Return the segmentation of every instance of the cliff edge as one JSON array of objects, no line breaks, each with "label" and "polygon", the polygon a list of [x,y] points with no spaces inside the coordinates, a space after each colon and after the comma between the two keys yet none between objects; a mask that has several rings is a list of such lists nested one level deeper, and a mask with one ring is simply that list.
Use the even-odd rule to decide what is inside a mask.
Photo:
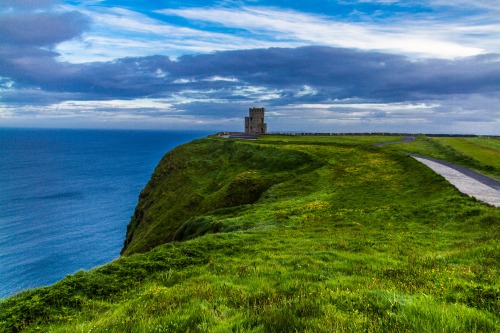
[{"label": "cliff edge", "polygon": [[182,145],[169,152],[164,156],[155,170],[150,180],[140,194],[138,204],[128,226],[122,254],[127,255],[139,252],[145,252],[163,243],[188,239],[204,234],[245,228],[245,225],[223,225],[214,219],[214,215],[228,214],[227,208],[256,203],[269,188],[302,172],[315,167],[312,156],[303,152],[241,141],[207,138]]}]

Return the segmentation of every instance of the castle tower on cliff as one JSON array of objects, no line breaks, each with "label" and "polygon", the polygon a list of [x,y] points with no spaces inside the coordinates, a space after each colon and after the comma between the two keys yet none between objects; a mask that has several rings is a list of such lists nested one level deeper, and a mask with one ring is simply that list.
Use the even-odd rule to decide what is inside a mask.
[{"label": "castle tower on cliff", "polygon": [[265,109],[263,108],[249,108],[249,117],[245,117],[245,133],[252,134],[267,134],[267,125],[264,121],[264,117]]}]

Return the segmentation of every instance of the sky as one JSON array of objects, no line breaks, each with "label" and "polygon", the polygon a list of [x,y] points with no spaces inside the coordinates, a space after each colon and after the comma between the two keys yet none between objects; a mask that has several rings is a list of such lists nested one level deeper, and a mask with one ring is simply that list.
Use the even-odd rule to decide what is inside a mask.
[{"label": "sky", "polygon": [[272,132],[377,132],[442,133],[500,135],[500,0],[317,0],[311,1],[257,0],[184,0],[180,1],[98,0],[77,1],[41,0],[0,0],[0,127],[162,129],[242,131],[249,107],[265,107],[268,129]]}]

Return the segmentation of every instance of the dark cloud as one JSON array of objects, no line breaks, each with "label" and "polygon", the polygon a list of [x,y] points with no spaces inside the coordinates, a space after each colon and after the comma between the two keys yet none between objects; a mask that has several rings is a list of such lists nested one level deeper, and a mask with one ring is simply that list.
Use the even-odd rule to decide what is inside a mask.
[{"label": "dark cloud", "polygon": [[[393,102],[438,99],[448,95],[497,93],[500,89],[500,56],[492,54],[453,60],[437,60],[413,61],[405,57],[390,54],[326,47],[304,47],[292,49],[277,48],[222,52],[211,54],[184,56],[174,61],[165,56],[120,59],[116,61],[80,64],[57,62],[55,53],[34,48],[24,48],[21,58],[13,52],[0,47],[0,54],[4,55],[0,61],[0,76],[9,77],[20,87],[35,87],[48,92],[77,94],[83,99],[129,99],[145,97],[168,98],[174,95],[196,100],[238,103],[264,102],[268,105],[283,105],[297,103],[321,103],[350,98],[372,102]],[[192,106],[191,110],[196,114],[206,109],[202,103],[200,108]],[[233,114],[227,107],[220,112],[229,116]]]},{"label": "dark cloud", "polygon": [[229,75],[253,84],[266,85],[272,87],[284,87],[310,85],[333,97],[342,98],[354,97],[399,99],[418,96],[420,94],[447,94],[489,91],[497,91],[500,87],[500,60],[498,55],[487,55],[455,60],[442,60],[412,61],[406,57],[388,54],[327,47],[304,47],[295,49],[273,49],[225,52],[209,55],[181,57],[177,65],[173,70],[173,74],[179,77],[200,77],[214,75]]},{"label": "dark cloud", "polygon": [[220,103],[194,102],[184,106],[179,106],[179,109],[185,108],[183,109],[191,115],[210,117],[217,113],[220,117],[229,118],[235,118],[240,119],[242,115],[248,112],[248,106],[242,103],[234,103],[230,101]]},{"label": "dark cloud", "polygon": [[18,107],[29,106],[44,106],[59,103],[70,100],[79,100],[91,98],[87,93],[84,97],[81,93],[59,92],[50,92],[37,89],[13,89],[2,92],[0,101],[3,103]]},{"label": "dark cloud", "polygon": [[[37,87],[54,93],[53,79],[69,77],[68,69],[73,74],[79,70],[71,65],[57,62],[57,53],[50,50],[56,45],[64,41],[79,37],[89,26],[90,22],[89,18],[78,12],[57,12],[49,11],[50,7],[59,1],[26,1],[18,1],[2,0],[0,7],[0,76],[12,79],[18,88],[29,87]],[[55,92],[64,92],[68,89],[57,86]]]},{"label": "dark cloud", "polygon": [[0,15],[0,44],[7,44],[14,48],[30,46],[36,47],[51,46],[78,36],[88,27],[89,21],[87,17],[80,13],[76,12],[68,12],[59,14],[51,13],[14,12],[8,14]]},{"label": "dark cloud", "polygon": [[45,8],[55,4],[59,2],[58,0],[2,0],[0,3],[0,9],[25,9],[32,10],[36,9]]}]

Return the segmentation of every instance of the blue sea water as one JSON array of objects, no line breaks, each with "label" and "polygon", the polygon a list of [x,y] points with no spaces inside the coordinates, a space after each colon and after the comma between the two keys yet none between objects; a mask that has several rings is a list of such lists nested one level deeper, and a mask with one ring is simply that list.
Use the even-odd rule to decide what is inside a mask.
[{"label": "blue sea water", "polygon": [[209,132],[93,130],[15,129],[0,129],[0,298],[6,297],[22,290],[51,284],[81,269],[89,269],[106,263],[118,257],[125,237],[126,227],[137,203],[139,193],[146,184],[160,159],[167,151],[178,145],[210,134]]}]

